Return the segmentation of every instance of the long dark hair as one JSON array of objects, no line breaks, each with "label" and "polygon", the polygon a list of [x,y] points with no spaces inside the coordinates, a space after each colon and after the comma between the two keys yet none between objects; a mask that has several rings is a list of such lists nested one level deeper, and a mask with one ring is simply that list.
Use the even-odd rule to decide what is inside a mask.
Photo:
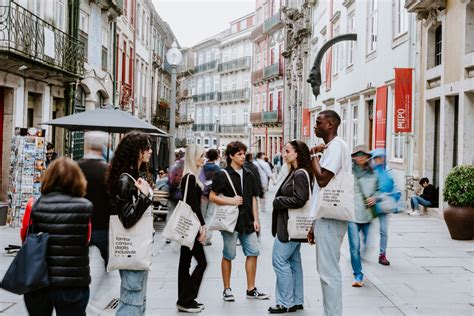
[{"label": "long dark hair", "polygon": [[106,182],[110,193],[114,195],[115,193],[117,181],[122,173],[126,172],[132,175],[135,179],[139,177],[139,172],[148,170],[146,164],[142,164],[139,170],[138,163],[140,153],[149,149],[151,144],[149,136],[144,133],[135,131],[128,133],[123,137],[114,153],[114,156],[109,166],[106,178]]},{"label": "long dark hair", "polygon": [[[294,149],[297,154],[297,169],[303,168],[307,171],[310,177],[310,183],[311,185],[314,177],[314,174],[312,169],[312,165],[310,153],[308,146],[304,142],[297,140],[293,140],[288,143],[294,148]],[[290,168],[292,168],[291,165]]]}]

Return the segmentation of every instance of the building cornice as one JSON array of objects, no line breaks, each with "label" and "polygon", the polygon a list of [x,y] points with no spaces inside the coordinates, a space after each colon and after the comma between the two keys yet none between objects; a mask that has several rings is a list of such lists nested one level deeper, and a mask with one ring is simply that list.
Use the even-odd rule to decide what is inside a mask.
[{"label": "building cornice", "polygon": [[360,91],[359,94],[362,95],[366,96],[371,95],[375,93],[376,89],[375,87],[369,87],[365,89]]},{"label": "building cornice", "polygon": [[322,104],[323,102],[326,106],[330,106],[333,105],[335,101],[334,97],[329,97],[331,98],[328,98],[322,101]]}]

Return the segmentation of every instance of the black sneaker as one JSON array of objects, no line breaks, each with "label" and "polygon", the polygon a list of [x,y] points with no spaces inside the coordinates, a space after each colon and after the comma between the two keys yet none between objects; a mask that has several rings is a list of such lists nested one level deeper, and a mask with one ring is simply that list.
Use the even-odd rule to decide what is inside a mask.
[{"label": "black sneaker", "polygon": [[262,293],[258,292],[257,288],[253,288],[255,289],[249,291],[247,290],[246,292],[247,298],[262,300],[264,300],[269,299],[269,295]]},{"label": "black sneaker", "polygon": [[193,303],[204,310],[205,309],[205,305],[196,301],[195,299],[193,302]]},{"label": "black sneaker", "polygon": [[303,310],[304,309],[303,304],[298,304],[293,307],[296,307],[296,310]]},{"label": "black sneaker", "polygon": [[269,308],[268,311],[271,314],[277,314],[284,313],[295,312],[297,311],[297,307],[296,305],[289,308],[287,308],[283,306],[278,304],[278,305]]},{"label": "black sneaker", "polygon": [[176,305],[178,310],[178,311],[182,312],[193,313],[198,313],[202,311],[203,309],[204,308],[197,306],[199,305],[193,304],[190,306],[183,306],[178,304]]},{"label": "black sneaker", "polygon": [[234,295],[233,294],[231,288],[226,288],[223,292],[223,300],[226,301],[235,301]]}]

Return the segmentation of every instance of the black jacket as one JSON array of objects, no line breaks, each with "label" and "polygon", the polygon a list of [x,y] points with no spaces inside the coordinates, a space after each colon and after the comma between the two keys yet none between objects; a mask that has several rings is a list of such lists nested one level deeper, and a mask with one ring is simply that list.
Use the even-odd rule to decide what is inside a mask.
[{"label": "black jacket", "polygon": [[110,201],[110,199],[105,182],[105,176],[107,169],[107,164],[101,159],[81,159],[78,163],[85,176],[87,183],[87,192],[85,198],[92,202],[94,208],[92,215],[92,229],[108,229],[109,225],[110,215],[112,207]]},{"label": "black jacket", "polygon": [[244,164],[244,168],[249,169],[247,170],[251,171],[254,176],[258,186],[260,194],[259,197],[262,198],[263,198],[264,194],[264,190],[260,179],[260,175],[258,169],[259,168],[252,163],[253,162],[247,162],[247,160]]},{"label": "black jacket", "polygon": [[289,238],[287,229],[288,223],[288,208],[295,209],[303,207],[309,198],[309,187],[312,183],[308,183],[308,179],[304,171],[300,169],[290,172],[281,185],[276,194],[273,202],[272,225],[272,236],[277,236],[280,242],[288,242]]},{"label": "black jacket", "polygon": [[73,197],[69,195],[59,192],[52,192],[40,197],[33,207],[31,215],[33,224],[32,229],[34,233],[43,232],[47,232],[49,236],[47,255],[49,278],[52,286],[61,287],[87,287],[90,283],[88,235],[89,224],[93,207],[90,201],[84,198]]},{"label": "black jacket", "polygon": [[438,195],[437,191],[433,185],[429,184],[428,185],[428,186],[423,189],[423,193],[421,195],[422,198],[431,202],[432,205],[431,206],[433,207],[438,205]]},{"label": "black jacket", "polygon": [[144,194],[138,190],[133,181],[129,176],[122,174],[119,178],[116,185],[116,194],[114,198],[114,205],[113,207],[123,225],[126,229],[130,228],[138,222],[144,213],[152,203],[151,196]]},{"label": "black jacket", "polygon": [[188,173],[188,174],[184,175],[182,179],[180,188],[184,199],[184,197],[186,186],[188,186],[187,194],[185,202],[189,205],[196,214],[200,222],[201,226],[205,226],[205,222],[201,210],[201,198],[202,192],[201,188],[197,185],[196,181],[196,177],[194,175]]}]

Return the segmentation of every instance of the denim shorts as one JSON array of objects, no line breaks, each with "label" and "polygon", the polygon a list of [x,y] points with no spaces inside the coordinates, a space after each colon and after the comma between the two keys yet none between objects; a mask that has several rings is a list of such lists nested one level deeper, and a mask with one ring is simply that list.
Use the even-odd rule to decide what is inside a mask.
[{"label": "denim shorts", "polygon": [[233,260],[236,255],[236,246],[237,238],[239,239],[242,247],[243,252],[245,256],[259,256],[259,243],[256,232],[249,234],[241,234],[236,231],[232,233],[225,231],[221,231],[222,236],[224,245],[223,252],[223,257],[228,260]]}]

